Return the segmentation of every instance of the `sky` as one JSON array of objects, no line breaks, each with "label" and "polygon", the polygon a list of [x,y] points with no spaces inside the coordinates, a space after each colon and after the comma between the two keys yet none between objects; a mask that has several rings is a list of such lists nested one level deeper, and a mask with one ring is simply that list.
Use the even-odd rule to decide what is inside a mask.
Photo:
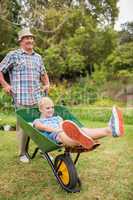
[{"label": "sky", "polygon": [[115,27],[116,30],[120,30],[120,24],[122,24],[128,21],[133,21],[133,0],[119,0],[118,6],[119,8],[119,16],[116,22]]}]

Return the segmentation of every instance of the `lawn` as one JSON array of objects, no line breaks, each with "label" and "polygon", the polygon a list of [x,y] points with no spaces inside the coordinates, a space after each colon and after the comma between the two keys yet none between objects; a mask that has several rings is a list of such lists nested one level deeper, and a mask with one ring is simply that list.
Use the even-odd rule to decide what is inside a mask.
[{"label": "lawn", "polygon": [[[101,140],[101,144],[99,148],[92,152],[82,154],[77,165],[77,170],[80,177],[82,181],[82,188],[80,193],[73,194],[63,191],[57,183],[46,161],[42,159],[38,153],[37,157],[28,164],[20,164],[17,157],[17,144],[16,139],[15,132],[0,132],[0,196],[0,200],[72,200],[129,200],[133,200],[133,178],[132,174],[133,170],[133,125],[126,125],[126,135],[122,138],[105,138]],[[94,122],[82,121],[87,125],[92,127],[99,126],[103,126],[106,124],[99,122]],[[53,152],[52,155],[55,156],[59,152]],[[35,145],[32,143],[31,145],[33,150]]]}]

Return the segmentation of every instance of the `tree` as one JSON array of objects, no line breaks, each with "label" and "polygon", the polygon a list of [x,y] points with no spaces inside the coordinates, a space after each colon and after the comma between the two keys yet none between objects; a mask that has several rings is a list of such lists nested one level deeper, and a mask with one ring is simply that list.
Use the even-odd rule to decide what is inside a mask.
[{"label": "tree", "polygon": [[1,0],[0,3],[0,61],[10,49],[16,46],[16,41],[18,26],[17,27],[14,23],[18,22],[18,18],[19,12],[20,7],[17,0],[12,1],[8,0]]},{"label": "tree", "polygon": [[114,26],[115,22],[115,18],[116,19],[118,15],[118,11],[117,4],[118,0],[100,0],[98,1],[94,0],[21,0],[22,10],[21,8],[22,13],[21,13],[26,20],[30,26],[37,25],[37,26],[42,28],[44,21],[46,15],[45,14],[46,10],[49,9],[53,8],[57,10],[55,11],[63,11],[65,12],[70,10],[68,9],[74,9],[79,8],[81,9],[83,13],[85,13],[89,15],[101,26],[110,25]]},{"label": "tree", "polygon": [[119,37],[120,43],[121,44],[129,42],[133,42],[133,22],[129,22],[122,24],[122,29],[119,33]]},{"label": "tree", "polygon": [[[30,25],[34,32],[36,36],[36,50],[41,53],[44,58],[45,64],[49,71],[51,77],[61,78],[61,76],[66,77],[73,77],[78,76],[85,75],[89,72],[90,75],[94,69],[94,65],[102,63],[106,58],[112,51],[115,45],[115,33],[112,28],[115,18],[117,14],[116,0],[85,1],[85,0],[80,1],[76,0],[64,0],[66,1],[58,0],[34,0],[19,0],[21,8],[19,13],[16,8],[16,15],[14,15],[13,21],[18,18],[21,19],[21,25]],[[19,30],[16,27],[12,29],[12,25],[8,24],[4,25],[3,23],[3,31],[1,31],[2,36],[0,42],[6,46],[1,46],[1,52],[9,49],[9,47],[15,47],[16,30]],[[9,0],[6,0],[7,4],[9,9]],[[13,9],[15,8],[15,4],[11,4]],[[3,35],[4,31],[8,34]],[[10,13],[8,8],[6,11]],[[7,39],[8,41],[7,46],[6,43]],[[105,22],[104,26],[101,25]]]},{"label": "tree", "polygon": [[111,78],[122,77],[127,79],[133,76],[133,22],[128,22],[122,25],[122,29],[119,33],[118,31],[118,45],[117,45],[112,53],[113,54],[110,54],[105,62],[105,64],[107,68],[108,74],[110,77]]},{"label": "tree", "polygon": [[130,79],[132,79],[133,75],[133,42],[129,42],[131,43],[125,43],[121,45],[113,51],[114,52],[110,55],[109,56],[105,63],[106,69],[108,73],[107,75],[108,79],[116,79],[121,78],[119,79],[124,79],[124,81]]}]

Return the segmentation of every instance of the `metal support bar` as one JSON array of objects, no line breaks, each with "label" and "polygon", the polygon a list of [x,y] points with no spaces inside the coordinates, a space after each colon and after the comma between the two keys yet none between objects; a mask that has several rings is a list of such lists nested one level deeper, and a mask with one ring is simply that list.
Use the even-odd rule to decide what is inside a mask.
[{"label": "metal support bar", "polygon": [[[64,186],[64,185],[61,181],[56,170],[55,169],[54,164],[50,158],[50,157],[46,151],[44,154],[44,155],[49,164],[50,165],[53,172],[56,178],[58,183],[60,184],[62,188],[68,192],[73,193],[80,192],[80,188],[69,189],[68,187]],[[78,181],[79,187],[80,185]]]},{"label": "metal support bar", "polygon": [[80,154],[81,153],[77,153],[77,155],[74,161],[74,164],[75,166],[79,158]]},{"label": "metal support bar", "polygon": [[[65,191],[72,193],[80,192],[80,188],[81,184],[80,179],[78,179],[78,188],[70,189],[63,184],[58,174],[58,169],[55,169],[54,163],[52,161],[48,153],[46,152],[42,152],[42,157],[48,161],[48,163],[50,166],[55,176],[57,181]],[[29,148],[30,138],[29,136],[26,144],[26,153],[30,159],[33,159],[36,155],[39,149],[39,147],[35,148],[35,149],[32,155],[29,154]],[[65,149],[64,155],[66,156],[70,156],[70,154],[69,150]],[[77,161],[79,157],[79,155],[80,153],[79,153],[76,158],[74,162],[75,165]]]}]

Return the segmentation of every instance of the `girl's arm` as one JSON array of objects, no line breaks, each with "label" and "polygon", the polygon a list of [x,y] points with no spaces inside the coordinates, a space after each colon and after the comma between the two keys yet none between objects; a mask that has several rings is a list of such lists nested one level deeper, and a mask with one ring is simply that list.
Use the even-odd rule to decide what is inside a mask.
[{"label": "girl's arm", "polygon": [[57,129],[47,126],[40,122],[35,122],[34,124],[35,128],[39,129],[40,131],[53,132],[58,132],[61,130]]},{"label": "girl's arm", "polygon": [[60,117],[59,129],[63,131],[62,128],[62,123],[64,120]]}]

